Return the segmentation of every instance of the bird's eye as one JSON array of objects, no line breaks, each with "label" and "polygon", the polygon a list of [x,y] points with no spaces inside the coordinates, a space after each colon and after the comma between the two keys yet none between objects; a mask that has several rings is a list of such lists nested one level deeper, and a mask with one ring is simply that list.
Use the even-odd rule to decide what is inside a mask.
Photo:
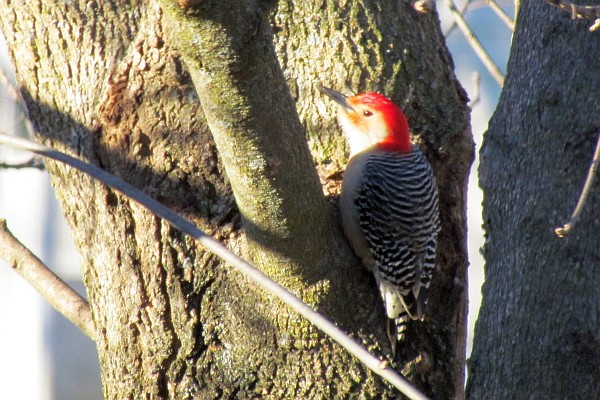
[{"label": "bird's eye", "polygon": [[368,110],[364,110],[363,113],[363,114],[365,117],[369,117],[373,115],[373,113],[372,112]]}]

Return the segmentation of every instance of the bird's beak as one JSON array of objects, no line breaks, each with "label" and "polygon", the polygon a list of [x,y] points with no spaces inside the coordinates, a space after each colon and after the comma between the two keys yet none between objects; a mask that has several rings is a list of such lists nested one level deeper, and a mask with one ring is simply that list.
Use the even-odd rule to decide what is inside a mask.
[{"label": "bird's beak", "polygon": [[348,97],[339,92],[327,87],[322,86],[320,89],[321,93],[322,93],[330,97],[334,101],[344,108],[346,112],[351,111],[355,111],[348,101]]}]

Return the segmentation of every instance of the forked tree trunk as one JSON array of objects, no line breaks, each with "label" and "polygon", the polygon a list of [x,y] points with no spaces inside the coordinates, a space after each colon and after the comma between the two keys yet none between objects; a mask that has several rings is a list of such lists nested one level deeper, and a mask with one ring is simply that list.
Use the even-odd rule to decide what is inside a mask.
[{"label": "forked tree trunk", "polygon": [[486,280],[483,289],[483,301],[476,327],[473,353],[469,363],[468,399],[600,399],[600,302],[600,249],[597,238],[600,225],[599,185],[596,181],[579,223],[567,238],[558,238],[553,231],[567,221],[576,203],[592,157],[600,126],[597,111],[600,107],[600,77],[597,60],[600,49],[598,34],[588,32],[591,21],[575,21],[566,13],[539,1],[524,1],[520,5],[508,68],[508,74],[498,107],[490,123],[481,152],[480,178],[484,193],[484,221],[487,237],[485,246]]},{"label": "forked tree trunk", "polygon": [[[439,261],[427,323],[413,325],[405,356],[422,355],[406,369],[419,387],[436,399],[462,396],[466,297],[465,190],[473,150],[464,93],[453,77],[452,64],[443,43],[435,14],[417,14],[408,3],[381,3],[263,2],[200,2],[198,8],[186,9],[168,1],[156,2],[29,2],[19,3],[1,2],[0,23],[10,48],[18,80],[40,140],[104,167],[181,213],[237,251],[248,255],[264,270],[380,354],[389,355],[381,303],[371,277],[359,267],[340,232],[335,213],[322,194],[304,137],[328,189],[337,185],[326,177],[337,173],[345,162],[344,144],[328,102],[318,95],[318,84],[383,91],[402,105],[435,168],[440,188],[443,225]],[[48,169],[80,252],[87,290],[96,325],[105,398],[379,398],[396,398],[398,393],[290,310],[161,221],[123,197],[71,169],[49,162]],[[206,119],[198,97],[206,107]]]}]

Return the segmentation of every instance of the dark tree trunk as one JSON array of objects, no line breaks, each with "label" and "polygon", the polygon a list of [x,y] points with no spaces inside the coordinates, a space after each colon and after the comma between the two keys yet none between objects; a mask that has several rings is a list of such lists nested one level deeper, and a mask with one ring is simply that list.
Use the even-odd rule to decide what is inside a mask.
[{"label": "dark tree trunk", "polygon": [[[433,165],[440,185],[443,218],[438,273],[434,280],[428,321],[410,327],[409,355],[421,354],[406,370],[413,381],[434,398],[462,397],[466,297],[465,190],[472,149],[465,98],[453,74],[435,14],[419,15],[407,4],[347,2],[343,7],[321,2],[280,2],[276,12],[261,8],[270,2],[223,2],[247,14],[230,14],[234,8],[207,10],[219,2],[201,2],[199,9],[184,11],[171,3],[117,1],[107,2],[60,2],[32,1],[23,3],[1,2],[0,23],[9,45],[19,82],[39,140],[104,167],[181,213],[237,251],[249,254],[264,270],[380,354],[389,355],[381,302],[371,277],[360,268],[340,233],[335,214],[321,193],[304,138],[303,124],[323,182],[331,189],[338,183],[327,178],[345,164],[344,145],[331,108],[318,94],[318,84],[386,92],[404,108]],[[106,398],[367,398],[394,399],[399,394],[281,303],[267,295],[160,220],[124,198],[65,166],[48,162],[48,169],[82,257],[84,275],[95,322]],[[301,118],[296,117],[294,99]]]},{"label": "dark tree trunk", "polygon": [[600,248],[598,238],[600,223],[599,184],[595,184],[581,220],[569,237],[559,239],[553,230],[567,221],[576,203],[592,157],[600,125],[597,111],[600,107],[600,76],[597,63],[600,46],[599,34],[587,32],[591,21],[572,20],[569,14],[540,1],[529,0],[521,3],[514,35],[506,82],[498,107],[490,123],[481,152],[480,178],[484,194],[484,221],[487,238],[485,246],[486,280],[483,289],[483,301],[476,327],[473,353],[469,363],[468,399],[600,399]]}]

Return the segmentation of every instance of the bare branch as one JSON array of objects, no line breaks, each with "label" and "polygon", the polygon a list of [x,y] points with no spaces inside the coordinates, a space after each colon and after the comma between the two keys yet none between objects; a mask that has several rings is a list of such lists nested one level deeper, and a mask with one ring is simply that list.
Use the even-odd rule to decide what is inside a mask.
[{"label": "bare branch", "polygon": [[588,197],[589,193],[593,183],[600,158],[600,132],[599,130],[597,142],[592,162],[588,171],[587,177],[579,199],[575,209],[569,221],[561,227],[555,228],[555,234],[560,238],[567,236],[573,229],[580,217],[580,215]]},{"label": "bare branch", "polygon": [[472,80],[474,84],[473,94],[471,99],[468,104],[468,105],[471,109],[476,105],[478,104],[481,99],[480,95],[481,79],[481,75],[478,70],[472,73]]},{"label": "bare branch", "polygon": [[583,6],[562,0],[544,0],[549,4],[564,10],[570,12],[572,19],[595,19],[594,23],[589,29],[590,32],[596,31],[600,26],[600,6]]},{"label": "bare branch", "polygon": [[511,31],[514,30],[514,22],[504,11],[495,0],[487,0],[490,7],[496,14],[507,26]]},{"label": "bare branch", "polygon": [[21,97],[17,88],[16,87],[9,78],[5,70],[1,68],[0,69],[0,83],[6,86],[9,97],[15,102],[19,102],[21,101]]},{"label": "bare branch", "polygon": [[464,19],[461,13],[457,8],[453,1],[454,0],[444,0],[451,12],[458,27],[466,38],[468,42],[489,72],[501,88],[503,85],[504,79],[504,75],[499,69],[485,50]]},{"label": "bare branch", "polygon": [[29,113],[25,102],[19,90],[15,84],[10,80],[5,70],[0,67],[0,83],[5,86],[10,97],[14,102],[21,112],[21,114],[18,119],[18,122],[23,122],[29,138],[34,138],[34,129],[29,117]]},{"label": "bare branch", "polygon": [[[21,112],[16,121],[15,125],[22,122],[27,130],[27,134],[29,138],[33,138],[33,126],[30,121],[26,105],[17,87],[9,78],[5,70],[0,67],[0,84],[4,85],[10,98],[20,110]],[[33,168],[41,170],[45,169],[42,158],[34,155],[28,160],[23,162],[17,163],[0,162],[0,169],[14,169]]]},{"label": "bare branch", "polygon": [[14,270],[38,291],[42,297],[48,301],[50,305],[81,329],[85,335],[95,341],[95,328],[88,302],[57,276],[10,232],[4,219],[0,219],[0,253],[0,257],[9,263]]},{"label": "bare branch", "polygon": [[41,158],[37,156],[32,156],[27,160],[23,162],[17,163],[12,163],[0,162],[0,169],[16,169],[33,168],[41,170],[46,169]]},{"label": "bare branch", "polygon": [[[456,20],[453,20],[451,24],[448,28],[443,34],[444,37],[448,37],[452,31],[456,28],[457,24],[456,25]],[[463,5],[461,10],[459,10],[459,14],[463,15],[465,14],[470,5],[472,0],[467,0]]]},{"label": "bare branch", "polygon": [[371,354],[362,346],[346,334],[330,321],[254,266],[232,252],[219,242],[199,229],[191,222],[122,180],[97,167],[46,146],[31,141],[0,133],[0,144],[4,144],[29,151],[62,162],[90,175],[101,182],[125,195],[166,221],[179,230],[193,237],[208,250],[234,267],[268,292],[272,294],[303,316],[329,336],[363,363],[376,374],[383,378],[412,400],[427,400],[427,398],[385,362],[380,360]]},{"label": "bare branch", "polygon": [[567,11],[571,13],[573,19],[593,19],[600,18],[600,6],[585,6],[577,5],[573,3],[562,0],[544,0],[548,3],[554,6]]}]

